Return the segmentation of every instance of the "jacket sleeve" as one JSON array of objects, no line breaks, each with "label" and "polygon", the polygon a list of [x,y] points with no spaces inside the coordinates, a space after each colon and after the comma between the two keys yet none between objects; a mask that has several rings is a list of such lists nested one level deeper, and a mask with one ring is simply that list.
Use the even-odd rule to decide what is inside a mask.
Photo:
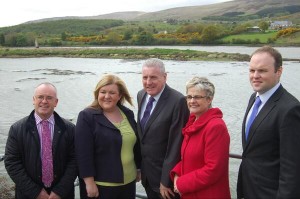
[{"label": "jacket sleeve", "polygon": [[84,110],[79,113],[76,125],[75,132],[75,145],[76,155],[79,172],[79,176],[80,178],[91,177],[96,175],[95,166],[94,168],[95,163],[94,158],[94,143],[93,128],[94,124],[92,124],[92,118],[91,114]]},{"label": "jacket sleeve", "polygon": [[181,172],[182,161],[181,161],[177,163],[175,167],[171,170],[170,175],[171,180],[174,182],[174,179],[175,175],[180,176],[182,175]]},{"label": "jacket sleeve", "polygon": [[188,119],[189,115],[189,111],[186,102],[185,98],[182,96],[178,101],[178,103],[174,108],[172,116],[172,125],[170,126],[169,133],[169,138],[166,155],[162,166],[162,171],[161,182],[164,186],[168,187],[172,187],[172,183],[170,177],[170,172],[172,169],[180,159],[180,151],[183,137],[182,134],[182,129],[185,125]]},{"label": "jacket sleeve", "polygon": [[20,146],[22,141],[18,136],[21,132],[21,128],[16,125],[12,125],[10,128],[6,145],[4,162],[7,172],[18,188],[27,198],[36,198],[41,191],[42,187],[32,181],[32,179],[28,176],[26,171],[22,162],[22,150]]},{"label": "jacket sleeve", "polygon": [[300,137],[300,131],[299,133],[300,125],[300,106],[298,102],[298,105],[292,107],[288,110],[285,111],[284,118],[283,122],[281,123],[279,131],[280,135],[280,164],[279,185],[276,199],[277,198],[300,198],[300,191],[299,187],[300,181],[300,156],[297,151],[300,151],[300,143],[299,145]]},{"label": "jacket sleeve", "polygon": [[[205,165],[198,169],[181,176],[177,180],[177,187],[180,193],[184,194],[185,193],[194,192],[200,189],[206,188],[218,181],[221,178],[227,177],[223,175],[228,173],[229,148],[230,139],[227,130],[224,126],[219,124],[220,125],[215,125],[205,130],[207,132],[205,140],[205,148],[205,152],[204,157]],[[200,133],[205,133],[204,131]]]},{"label": "jacket sleeve", "polygon": [[75,127],[73,124],[69,123],[67,126],[67,135],[66,139],[68,139],[68,151],[62,153],[66,153],[67,159],[67,164],[64,173],[59,182],[52,190],[54,192],[60,196],[62,198],[66,197],[74,187],[74,182],[77,176],[77,168],[75,154],[74,139],[75,131]]}]

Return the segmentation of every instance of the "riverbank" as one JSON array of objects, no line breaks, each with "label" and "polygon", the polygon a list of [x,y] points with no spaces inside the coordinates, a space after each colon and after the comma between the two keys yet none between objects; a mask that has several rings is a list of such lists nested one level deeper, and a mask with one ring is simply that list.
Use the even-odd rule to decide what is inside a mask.
[{"label": "riverbank", "polygon": [[100,48],[102,49],[95,48],[79,47],[81,48],[63,47],[57,48],[0,48],[0,58],[13,58],[36,57],[60,57],[83,58],[99,58],[122,59],[145,59],[153,57],[159,58],[165,60],[195,61],[248,61],[250,57],[246,54],[235,53],[213,52],[209,52],[193,50],[164,49],[158,48],[151,49],[145,48],[106,48]]}]

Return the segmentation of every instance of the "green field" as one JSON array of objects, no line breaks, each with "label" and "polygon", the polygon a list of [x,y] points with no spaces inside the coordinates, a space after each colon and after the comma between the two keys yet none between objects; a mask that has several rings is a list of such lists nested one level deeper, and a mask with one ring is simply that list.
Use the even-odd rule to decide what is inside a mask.
[{"label": "green field", "polygon": [[269,43],[269,40],[275,38],[277,32],[269,32],[265,33],[247,33],[235,35],[231,35],[223,38],[220,40],[226,43],[230,43],[234,40],[252,41],[259,39],[260,43]]}]

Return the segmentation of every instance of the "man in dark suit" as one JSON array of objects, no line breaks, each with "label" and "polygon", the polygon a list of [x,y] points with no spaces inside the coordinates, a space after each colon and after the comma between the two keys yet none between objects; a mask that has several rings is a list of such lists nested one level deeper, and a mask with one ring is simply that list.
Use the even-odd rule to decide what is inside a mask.
[{"label": "man in dark suit", "polygon": [[[253,198],[271,199],[278,198],[286,199],[291,198],[300,198],[300,157],[299,153],[300,149],[300,104],[298,100],[282,87],[280,80],[282,72],[282,58],[279,52],[273,48],[268,46],[264,46],[255,51],[251,56],[249,74],[250,83],[255,92],[251,97],[247,108],[243,123],[242,132],[242,141],[243,149],[242,160],[239,171],[237,190],[237,197],[246,199]],[[255,109],[259,110],[256,115],[251,113],[256,111]],[[252,122],[253,115],[257,117]]]},{"label": "man in dark suit", "polygon": [[[176,197],[172,189],[173,185],[169,176],[170,171],[180,159],[180,150],[182,139],[182,129],[187,121],[189,114],[185,98],[181,93],[169,87],[166,83],[167,75],[165,71],[164,63],[158,59],[149,59],[143,64],[142,71],[142,81],[144,89],[138,92],[137,96],[138,106],[138,131],[141,145],[142,157],[142,168],[141,166],[142,183],[149,199],[157,199],[161,198],[168,199]],[[146,105],[151,97],[153,101],[150,106]],[[146,112],[150,113],[149,119]]]}]

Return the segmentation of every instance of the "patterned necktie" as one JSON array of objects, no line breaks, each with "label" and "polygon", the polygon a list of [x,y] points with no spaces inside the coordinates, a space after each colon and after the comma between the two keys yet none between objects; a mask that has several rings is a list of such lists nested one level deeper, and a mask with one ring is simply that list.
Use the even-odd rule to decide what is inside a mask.
[{"label": "patterned necktie", "polygon": [[153,103],[155,100],[153,97],[150,97],[146,106],[146,108],[144,112],[143,116],[140,122],[142,128],[143,130],[146,123],[150,116],[150,113],[152,109]]},{"label": "patterned necktie", "polygon": [[259,106],[261,105],[261,101],[259,97],[260,96],[256,97],[256,98],[252,112],[248,120],[248,122],[246,128],[246,132],[245,136],[246,140],[247,141],[250,128],[254,120],[255,119],[258,112]]},{"label": "patterned necktie", "polygon": [[50,187],[53,180],[53,168],[52,149],[52,145],[51,134],[48,121],[44,120],[42,122],[42,180],[43,182],[46,187]]}]

